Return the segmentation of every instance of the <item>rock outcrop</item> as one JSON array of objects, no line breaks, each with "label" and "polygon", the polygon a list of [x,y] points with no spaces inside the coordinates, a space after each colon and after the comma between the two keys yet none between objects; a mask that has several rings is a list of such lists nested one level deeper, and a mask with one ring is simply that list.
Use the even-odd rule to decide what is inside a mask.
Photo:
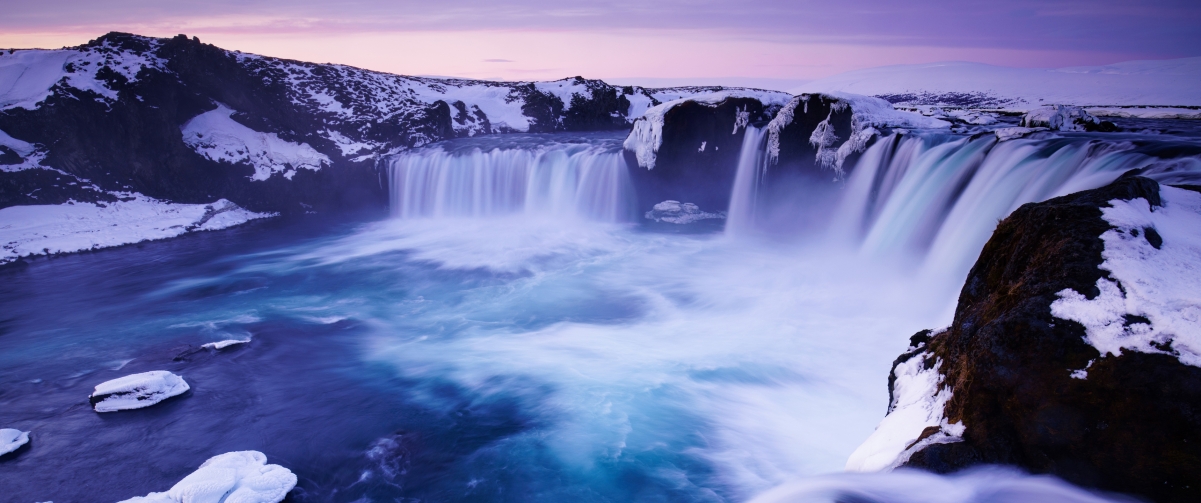
[{"label": "rock outcrop", "polygon": [[[1080,485],[1140,495],[1161,502],[1201,501],[1201,304],[1196,295],[1201,281],[1201,194],[1128,174],[1107,186],[1021,207],[1000,223],[968,276],[951,326],[942,332],[917,334],[908,353],[898,360],[889,383],[894,402],[881,427],[852,458],[849,468],[874,469],[905,465],[945,473],[978,464],[1011,464],[1036,473],[1050,473]],[[920,401],[940,405],[906,429],[885,429],[904,390],[896,382],[914,383],[913,373],[929,373]],[[914,358],[923,363],[911,369]]]}]

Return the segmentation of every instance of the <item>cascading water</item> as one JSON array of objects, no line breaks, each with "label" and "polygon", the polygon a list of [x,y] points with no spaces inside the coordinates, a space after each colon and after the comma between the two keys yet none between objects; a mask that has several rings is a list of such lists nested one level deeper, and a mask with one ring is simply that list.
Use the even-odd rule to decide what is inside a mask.
[{"label": "cascading water", "polygon": [[389,160],[390,194],[393,215],[402,218],[433,217],[482,217],[521,214],[532,216],[577,217],[610,222],[626,221],[632,217],[632,191],[619,140],[610,136],[510,135],[506,137],[485,137],[454,141],[395,156]]},{"label": "cascading water", "polygon": [[[1021,205],[1105,185],[1131,169],[1140,169],[1142,175],[1166,183],[1197,183],[1201,178],[1201,146],[1187,139],[1148,139],[1146,135],[1099,135],[1079,134],[1000,141],[992,133],[968,136],[937,132],[904,132],[882,138],[864,152],[845,181],[831,188],[842,192],[824,217],[830,224],[816,240],[853,246],[865,257],[916,256],[930,275],[944,275],[952,281],[962,278],[993,231],[996,222]],[[755,218],[755,210],[766,202],[755,200],[771,167],[765,160],[762,142],[752,143],[750,133],[738,166],[727,232],[737,235],[764,223]]]}]

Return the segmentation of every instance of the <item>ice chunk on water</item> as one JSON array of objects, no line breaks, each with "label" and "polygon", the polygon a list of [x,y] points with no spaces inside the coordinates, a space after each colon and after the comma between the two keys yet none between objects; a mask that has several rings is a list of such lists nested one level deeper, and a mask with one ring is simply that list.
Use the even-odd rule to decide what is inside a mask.
[{"label": "ice chunk on water", "polygon": [[168,490],[126,500],[120,503],[276,503],[282,500],[297,483],[297,477],[288,469],[275,464],[268,465],[266,455],[257,451],[237,451],[214,456],[203,463],[198,470],[190,474]]},{"label": "ice chunk on water", "polygon": [[663,222],[675,224],[687,224],[706,219],[722,219],[726,218],[725,212],[711,213],[702,211],[695,203],[682,203],[672,200],[667,200],[655,205],[652,210],[645,213],[645,218],[659,222]]},{"label": "ice chunk on water", "polygon": [[156,404],[168,398],[182,394],[190,389],[189,385],[179,376],[167,371],[159,370],[130,375],[102,383],[96,386],[90,400],[96,412],[108,412],[141,408]]},{"label": "ice chunk on water", "polygon": [[27,443],[29,440],[29,432],[23,432],[17,429],[5,428],[0,430],[0,455],[11,453]]}]

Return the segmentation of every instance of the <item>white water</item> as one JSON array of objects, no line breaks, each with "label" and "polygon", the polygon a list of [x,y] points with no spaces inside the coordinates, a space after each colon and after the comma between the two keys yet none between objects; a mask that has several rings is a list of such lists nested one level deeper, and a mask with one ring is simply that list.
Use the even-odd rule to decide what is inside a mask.
[{"label": "white water", "polygon": [[609,222],[628,221],[632,215],[632,191],[622,153],[612,145],[581,142],[543,143],[511,148],[473,146],[452,150],[437,146],[394,157],[389,166],[393,215],[402,218],[433,217],[479,217],[518,214],[533,216],[569,216]]}]

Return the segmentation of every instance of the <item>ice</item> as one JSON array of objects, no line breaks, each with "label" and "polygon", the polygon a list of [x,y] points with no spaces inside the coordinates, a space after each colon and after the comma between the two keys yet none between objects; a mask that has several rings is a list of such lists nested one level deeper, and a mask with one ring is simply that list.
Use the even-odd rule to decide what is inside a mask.
[{"label": "ice", "polygon": [[120,503],[276,503],[282,501],[297,482],[297,477],[288,469],[278,465],[266,464],[267,458],[263,453],[256,451],[237,451],[214,456],[203,463],[199,469],[184,478],[168,490],[126,500]]},{"label": "ice", "polygon": [[[886,96],[895,103],[958,105],[973,108],[1025,111],[1049,104],[1058,104],[1097,107],[1148,107],[1127,109],[1131,115],[1154,112],[1159,107],[1201,107],[1201,87],[1194,84],[1201,80],[1201,56],[1174,60],[1132,61],[1105,66],[1050,69],[1004,67],[977,63],[957,62],[886,66],[853,71],[810,82],[792,90],[795,94],[819,92],[841,92],[875,96]],[[1191,110],[1194,115],[1201,115],[1201,111]]]},{"label": "ice", "polygon": [[4,455],[15,451],[25,444],[29,442],[29,432],[24,432],[16,429],[4,428],[0,430],[0,455]]},{"label": "ice", "polygon": [[96,386],[90,400],[96,412],[109,412],[142,408],[154,405],[168,398],[185,393],[191,388],[181,377],[170,372],[159,370],[130,375],[104,382]]},{"label": "ice", "polygon": [[[965,427],[960,423],[948,423],[944,416],[944,407],[952,395],[952,389],[943,385],[942,375],[938,372],[942,361],[936,360],[927,368],[927,359],[932,357],[923,352],[894,367],[893,398],[889,412],[869,438],[852,453],[846,465],[847,471],[876,471],[893,469],[908,460],[913,453],[929,445],[961,441]],[[938,428],[935,433],[919,440],[927,428]]]},{"label": "ice", "polygon": [[318,170],[331,163],[330,159],[307,144],[290,142],[282,139],[275,133],[264,133],[252,130],[232,119],[233,110],[224,105],[219,105],[216,109],[199,115],[191,119],[181,127],[184,142],[199,154],[213,161],[250,164],[255,171],[250,180],[265,181],[276,173],[281,173],[290,180],[298,169]]},{"label": "ice", "polygon": [[229,339],[220,341],[203,344],[201,347],[219,350],[232,346],[249,343],[251,339]]},{"label": "ice", "polygon": [[11,206],[0,210],[0,264],[33,255],[64,253],[103,248],[173,237],[192,231],[224,229],[256,219],[271,217],[275,214],[250,212],[223,198],[209,205],[168,203],[139,194],[131,194],[124,200],[111,203],[89,203],[69,202],[65,204]]},{"label": "ice", "polygon": [[999,141],[1006,141],[1021,138],[1032,133],[1043,131],[1047,131],[1047,128],[1014,127],[1006,127],[1002,128],[998,128],[993,132]]},{"label": "ice", "polygon": [[1109,278],[1099,278],[1096,284],[1101,293],[1092,300],[1070,288],[1057,293],[1061,297],[1050,305],[1054,317],[1080,322],[1086,328],[1086,341],[1104,355],[1121,355],[1123,350],[1173,355],[1186,365],[1201,367],[1201,270],[1201,194],[1161,184],[1159,192],[1164,206],[1153,208],[1146,199],[1140,198],[1128,201],[1112,200],[1109,208],[1102,208],[1103,218],[1114,227],[1100,236],[1105,246],[1099,268],[1109,272]]}]

